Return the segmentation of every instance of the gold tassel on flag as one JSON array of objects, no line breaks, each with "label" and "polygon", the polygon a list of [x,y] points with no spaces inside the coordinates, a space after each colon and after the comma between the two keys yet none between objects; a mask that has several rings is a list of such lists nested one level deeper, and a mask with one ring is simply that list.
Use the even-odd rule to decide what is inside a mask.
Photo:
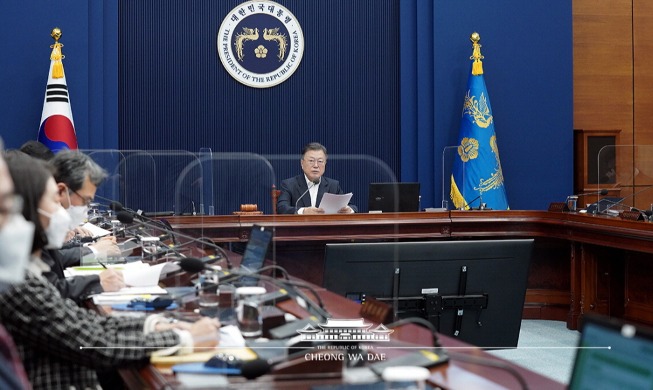
[{"label": "gold tassel on flag", "polygon": [[51,36],[55,39],[55,43],[50,47],[53,49],[51,54],[51,58],[54,62],[52,70],[52,78],[64,78],[62,59],[65,57],[62,54],[61,49],[64,45],[58,42],[62,34],[61,30],[55,27],[51,32]]},{"label": "gold tassel on flag", "polygon": [[473,53],[470,59],[474,60],[472,67],[472,75],[482,75],[483,73],[482,61],[483,57],[480,50],[481,46],[479,43],[480,39],[480,35],[476,32],[471,34],[470,39],[473,44]]}]

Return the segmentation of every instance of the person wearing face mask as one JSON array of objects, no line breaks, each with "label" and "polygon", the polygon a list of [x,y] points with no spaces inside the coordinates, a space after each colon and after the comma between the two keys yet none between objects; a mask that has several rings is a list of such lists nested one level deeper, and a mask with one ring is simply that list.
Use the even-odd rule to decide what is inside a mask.
[{"label": "person wearing face mask", "polygon": [[[54,234],[51,226],[63,226],[63,221],[69,220],[61,215],[60,195],[53,177],[43,164],[26,156],[12,156],[13,161],[8,163],[13,180],[14,192],[23,198],[22,214],[24,218],[34,224],[34,236],[30,243],[28,234],[13,238],[21,244],[31,248],[31,259],[28,264],[24,281],[12,285],[0,293],[0,322],[11,335],[16,345],[29,379],[34,389],[99,389],[97,371],[105,371],[142,362],[152,354],[167,355],[215,347],[218,343],[220,323],[215,319],[203,318],[193,324],[185,322],[170,323],[160,315],[152,315],[144,318],[106,317],[78,306],[70,300],[63,298],[57,289],[41,275],[49,267],[39,258],[45,246],[58,246],[62,240],[60,234]],[[0,174],[0,189],[11,188],[11,179]],[[18,176],[12,172],[12,166],[22,162],[23,169]]]},{"label": "person wearing face mask", "polygon": [[[103,182],[108,173],[88,156],[78,151],[62,150],[49,161],[54,168],[54,175],[61,198],[62,205],[72,218],[65,242],[69,242],[73,237],[88,237],[93,236],[90,232],[80,226],[86,220],[90,203],[93,201],[98,186]],[[60,251],[62,264],[64,268],[69,266],[78,265],[81,258],[91,253],[102,257],[111,256],[120,256],[120,251],[116,243],[115,237],[103,237],[94,243],[80,248],[76,244],[67,245]]]},{"label": "person wearing face mask", "polygon": [[[0,158],[0,183],[4,183],[0,188],[0,294],[14,284],[23,282],[25,275],[25,270],[29,261],[30,252],[34,231],[34,224],[25,220],[21,213],[22,199],[14,194],[13,187],[6,165]],[[27,389],[31,387],[16,347],[7,330],[0,323],[0,389]],[[0,151],[3,143],[0,139]]]},{"label": "person wearing face mask", "polygon": [[[64,275],[64,268],[59,249],[63,244],[71,222],[70,214],[60,205],[52,210],[39,210],[40,214],[50,220],[47,230],[38,233],[46,237],[48,243],[44,248],[41,254],[41,259],[48,265],[49,270],[43,272],[43,276],[49,280],[59,291],[63,297],[71,299],[80,304],[90,295],[108,291],[116,291],[125,286],[124,280],[121,272],[110,268],[97,275],[86,275],[67,278]],[[40,166],[48,167],[44,162],[32,158],[19,151],[11,151],[6,153],[7,164],[12,176],[17,177],[29,174],[31,164],[36,164]]]},{"label": "person wearing face mask", "polygon": [[[343,192],[338,181],[324,176],[327,160],[327,152],[325,147],[319,143],[313,142],[304,146],[300,162],[303,174],[281,181],[281,192],[277,201],[277,211],[281,214],[324,214],[324,209],[317,207],[323,198],[324,193],[343,194]],[[357,211],[356,205],[350,204],[337,211],[340,213],[353,213]]]}]

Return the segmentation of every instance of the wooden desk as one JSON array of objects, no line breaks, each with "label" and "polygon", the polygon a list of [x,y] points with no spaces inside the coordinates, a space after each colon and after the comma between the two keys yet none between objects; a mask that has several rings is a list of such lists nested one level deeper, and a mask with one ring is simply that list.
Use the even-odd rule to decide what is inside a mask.
[{"label": "wooden desk", "polygon": [[653,325],[653,288],[650,280],[653,275],[653,224],[639,221],[628,221],[613,217],[542,211],[452,211],[433,213],[348,214],[315,216],[293,215],[222,216],[172,217],[168,219],[175,229],[196,236],[207,236],[218,242],[230,243],[246,241],[253,224],[275,227],[273,260],[299,277],[318,285],[322,284],[324,245],[330,242],[409,241],[429,240],[519,238],[535,238],[535,248],[532,260],[524,310],[524,318],[564,320],[570,329],[577,329],[583,313],[595,312]]},{"label": "wooden desk", "polygon": [[[520,384],[513,376],[503,370],[485,366],[461,362],[453,358],[448,362],[431,369],[432,374],[428,381],[445,389],[475,389],[484,390],[489,388],[520,389]],[[246,380],[241,377],[233,377],[231,388],[260,390],[265,389],[309,389],[314,385],[341,384],[343,379],[337,374],[309,374],[279,375],[273,371],[254,380]],[[456,353],[482,358],[504,363],[517,371],[532,389],[546,389],[550,390],[565,389],[564,385],[526,369],[512,364],[453,338],[440,335],[440,342],[444,348],[456,348]],[[173,375],[160,371],[153,366],[149,365],[139,369],[122,369],[121,374],[128,388],[139,389],[145,388],[166,389],[176,389],[181,385]],[[360,318],[360,305],[338,295],[317,287],[318,292],[326,308],[334,318],[345,319],[353,319]],[[410,324],[398,328],[392,336],[392,340],[401,340],[417,346],[430,346],[433,337],[428,329]],[[285,301],[278,306],[300,317],[309,315],[293,301]]]}]

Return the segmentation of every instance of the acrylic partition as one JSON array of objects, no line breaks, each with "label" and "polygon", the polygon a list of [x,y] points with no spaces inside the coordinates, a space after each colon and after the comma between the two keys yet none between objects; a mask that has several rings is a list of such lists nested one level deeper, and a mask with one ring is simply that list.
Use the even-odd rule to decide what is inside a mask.
[{"label": "acrylic partition", "polygon": [[634,209],[645,211],[653,208],[653,145],[610,145],[602,147],[599,151],[595,165],[588,161],[588,183],[590,187],[595,186],[596,191],[607,190],[607,195],[591,195],[586,198],[586,203],[596,202],[601,198],[610,198],[603,201],[610,204],[610,210],[620,211]]},{"label": "acrylic partition", "polygon": [[[216,153],[205,147],[202,152],[194,153],[186,151],[108,150],[82,150],[108,172],[108,178],[97,190],[98,203],[109,205],[113,200],[131,209],[159,215],[230,215],[244,204],[256,204],[258,209],[265,214],[273,214],[271,191],[274,185],[279,188],[282,180],[302,173],[299,155],[261,155],[250,153]],[[397,182],[396,174],[380,159],[367,155],[334,155],[328,155],[325,176],[338,180],[343,191],[353,193],[352,202],[358,206],[360,212],[367,212],[369,182]]]}]

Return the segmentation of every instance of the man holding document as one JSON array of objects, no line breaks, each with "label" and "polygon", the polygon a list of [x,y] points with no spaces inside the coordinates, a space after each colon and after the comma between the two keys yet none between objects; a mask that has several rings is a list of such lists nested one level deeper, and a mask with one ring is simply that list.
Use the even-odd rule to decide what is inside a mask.
[{"label": "man holding document", "polygon": [[327,160],[327,152],[325,147],[317,142],[313,142],[306,145],[303,149],[300,162],[303,174],[281,181],[281,193],[278,198],[277,209],[280,214],[311,214],[338,213],[353,213],[357,211],[356,206],[349,203],[352,193],[344,194],[337,180],[331,179],[323,176]]}]

